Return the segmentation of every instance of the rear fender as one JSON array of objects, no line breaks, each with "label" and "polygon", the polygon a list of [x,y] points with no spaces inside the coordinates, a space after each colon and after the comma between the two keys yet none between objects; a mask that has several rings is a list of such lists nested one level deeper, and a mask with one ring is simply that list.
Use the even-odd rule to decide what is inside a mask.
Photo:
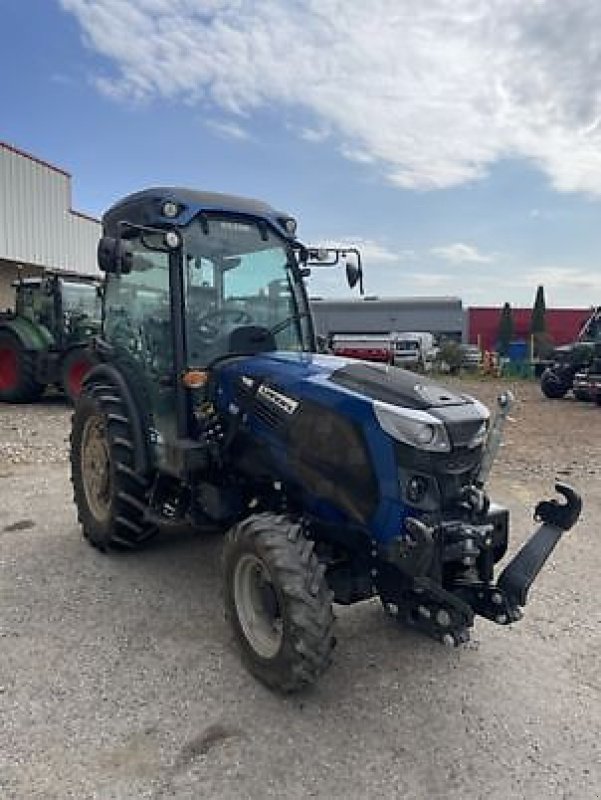
[{"label": "rear fender", "polygon": [[154,464],[150,443],[147,433],[149,425],[145,425],[144,403],[136,400],[137,394],[135,389],[118,369],[110,364],[102,363],[90,369],[85,378],[83,384],[84,388],[90,388],[95,384],[111,384],[116,387],[127,409],[128,419],[131,426],[135,469],[138,474],[145,475],[149,473]]},{"label": "rear fender", "polygon": [[23,317],[17,316],[10,319],[5,319],[0,322],[0,331],[6,331],[12,334],[26,350],[39,352],[48,350],[54,347],[55,343],[54,339],[47,329],[40,326]]}]

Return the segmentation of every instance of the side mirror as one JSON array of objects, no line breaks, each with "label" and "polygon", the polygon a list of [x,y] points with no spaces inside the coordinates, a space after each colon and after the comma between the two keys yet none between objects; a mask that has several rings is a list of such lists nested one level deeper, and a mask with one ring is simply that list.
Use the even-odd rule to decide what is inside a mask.
[{"label": "side mirror", "polygon": [[120,238],[116,239],[112,237],[105,236],[100,239],[97,250],[97,259],[99,268],[102,272],[116,274],[127,274],[131,272],[133,259],[133,251],[130,243]]},{"label": "side mirror", "polygon": [[352,289],[359,284],[361,294],[363,294],[363,277],[360,257],[358,252],[350,251],[345,254],[345,266],[347,282],[350,288]]},{"label": "side mirror", "polygon": [[360,251],[353,247],[328,247],[310,248],[298,246],[298,261],[302,277],[308,277],[311,266],[320,267],[336,266],[343,261],[345,265],[347,281],[350,288],[359,285],[360,293],[364,294],[363,281],[363,276]]}]

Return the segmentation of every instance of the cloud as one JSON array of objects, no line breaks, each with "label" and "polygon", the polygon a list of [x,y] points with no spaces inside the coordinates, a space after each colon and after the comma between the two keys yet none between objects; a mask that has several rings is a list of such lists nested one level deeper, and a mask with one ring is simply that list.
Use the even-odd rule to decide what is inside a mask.
[{"label": "cloud", "polygon": [[251,139],[250,134],[240,125],[237,122],[224,120],[210,119],[205,122],[205,126],[221,137],[220,138],[239,141],[247,141]]},{"label": "cloud", "polygon": [[539,266],[525,271],[523,278],[524,283],[534,286],[543,285],[546,289],[550,289],[565,297],[575,295],[581,297],[590,297],[593,302],[601,297],[601,273],[598,268],[590,268],[558,266]]},{"label": "cloud", "polygon": [[318,128],[307,127],[300,129],[299,133],[300,137],[306,141],[313,143],[321,143],[328,139],[330,135],[330,131],[326,127]]},{"label": "cloud", "polygon": [[341,152],[382,172],[391,184],[420,191],[453,186],[484,177],[494,163],[507,158],[526,159],[545,173],[556,190],[601,195],[601,123],[598,106],[601,88],[601,4],[596,0],[539,0],[529,3],[518,0],[373,0],[369,4],[337,0],[158,0],[61,0],[64,9],[77,17],[88,46],[107,59],[106,73],[97,77],[97,86],[112,96],[143,100],[158,97],[208,105],[229,113],[249,115],[260,108],[301,111],[308,116],[306,131],[331,130],[337,137]]},{"label": "cloud", "polygon": [[458,242],[443,246],[435,247],[430,250],[431,254],[437,257],[448,261],[454,264],[477,263],[491,263],[494,255],[481,253],[474,246]]}]

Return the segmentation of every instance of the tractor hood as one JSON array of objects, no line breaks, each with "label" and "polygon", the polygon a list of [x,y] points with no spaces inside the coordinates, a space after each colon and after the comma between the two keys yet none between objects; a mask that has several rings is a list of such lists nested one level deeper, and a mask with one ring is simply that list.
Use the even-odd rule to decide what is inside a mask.
[{"label": "tractor hood", "polygon": [[480,402],[466,395],[456,393],[416,373],[390,366],[354,361],[336,370],[329,377],[330,382],[356,392],[374,401],[374,411],[383,428],[396,437],[395,414],[409,415],[417,421],[435,418],[442,422],[447,431],[454,446],[471,447],[480,444],[486,429],[489,412]]},{"label": "tractor hood", "polygon": [[[456,393],[423,376],[407,370],[382,364],[312,353],[273,352],[235,359],[236,370],[246,371],[250,374],[263,376],[268,380],[285,385],[294,391],[295,384],[306,381],[333,384],[361,395],[370,399],[417,410],[427,410],[457,406],[473,405],[475,401],[466,395]],[[229,359],[216,368],[225,367],[231,363]]]},{"label": "tractor hood", "polygon": [[381,364],[355,361],[349,361],[343,366],[333,371],[328,380],[338,385],[359,393],[374,400],[417,410],[427,410],[452,406],[463,406],[473,402],[471,398],[457,394],[414,372]]},{"label": "tractor hood", "polygon": [[469,444],[489,417],[488,410],[480,403],[467,395],[459,394],[439,385],[423,376],[396,367],[318,354],[274,352],[222,362],[215,369],[236,373],[267,384],[272,388],[283,392],[295,401],[317,394],[329,398],[328,403],[333,403],[333,395],[341,392],[346,396],[363,402],[368,401],[378,419],[384,414],[402,413],[420,419],[427,415],[443,422],[455,446]]},{"label": "tractor hood", "polygon": [[590,341],[579,341],[555,347],[552,351],[550,358],[558,364],[574,364],[575,366],[586,365],[592,357],[595,346],[594,342]]}]

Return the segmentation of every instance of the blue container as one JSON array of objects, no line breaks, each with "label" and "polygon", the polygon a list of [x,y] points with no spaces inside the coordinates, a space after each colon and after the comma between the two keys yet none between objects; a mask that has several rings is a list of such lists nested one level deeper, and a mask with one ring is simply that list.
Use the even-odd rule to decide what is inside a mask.
[{"label": "blue container", "polygon": [[508,356],[512,362],[517,362],[526,361],[528,358],[528,342],[521,340],[519,341],[514,341],[509,344],[508,351]]}]

